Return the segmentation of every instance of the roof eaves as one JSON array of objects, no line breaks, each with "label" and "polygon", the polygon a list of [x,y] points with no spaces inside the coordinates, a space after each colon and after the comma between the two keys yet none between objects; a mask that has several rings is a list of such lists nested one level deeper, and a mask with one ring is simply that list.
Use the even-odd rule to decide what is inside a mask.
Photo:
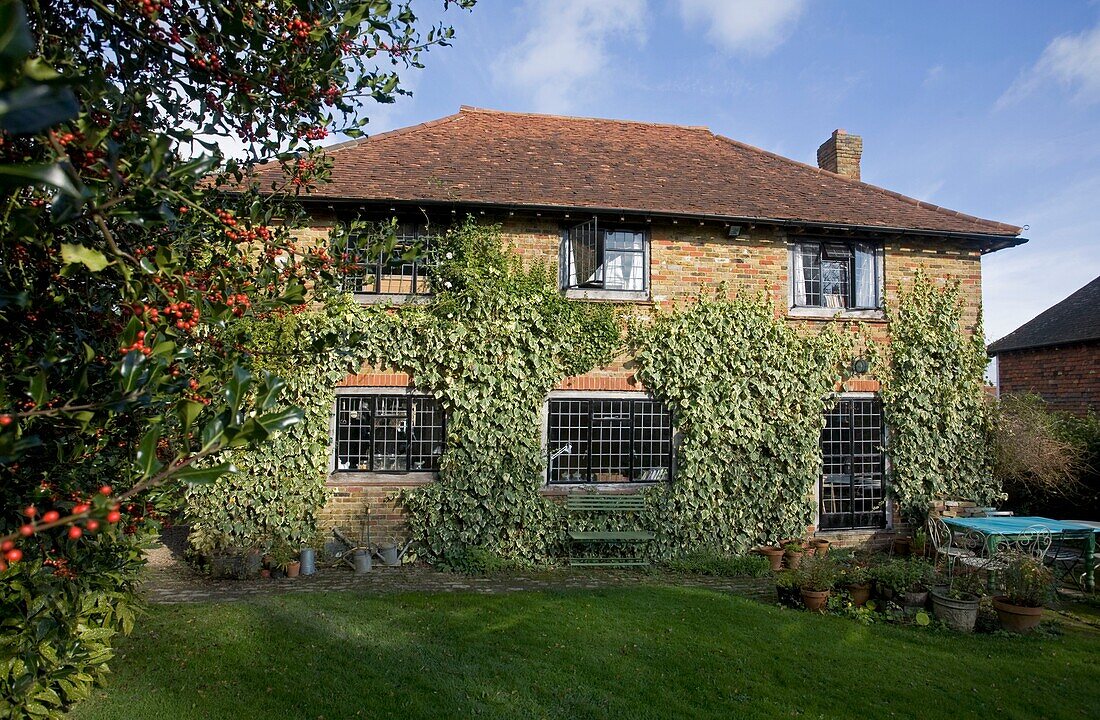
[{"label": "roof eaves", "polygon": [[864,188],[913,205],[948,216],[973,222],[989,227],[992,235],[1018,235],[1023,231],[1023,227],[991,220],[953,210],[913,198],[885,188],[848,177],[796,160],[775,153],[716,133],[714,137],[738,147],[749,151],[763,154],[783,163],[794,165],[828,178]]}]

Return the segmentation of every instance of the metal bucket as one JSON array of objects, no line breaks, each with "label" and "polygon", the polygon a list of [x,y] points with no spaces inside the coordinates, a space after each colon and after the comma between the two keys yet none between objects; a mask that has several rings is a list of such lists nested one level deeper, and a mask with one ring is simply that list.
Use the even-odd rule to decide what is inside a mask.
[{"label": "metal bucket", "polygon": [[301,565],[300,574],[304,576],[313,575],[316,571],[316,552],[314,548],[303,548],[300,553],[300,559]]},{"label": "metal bucket", "polygon": [[354,574],[364,574],[370,572],[372,567],[372,562],[370,552],[360,549],[355,551],[353,556]]}]

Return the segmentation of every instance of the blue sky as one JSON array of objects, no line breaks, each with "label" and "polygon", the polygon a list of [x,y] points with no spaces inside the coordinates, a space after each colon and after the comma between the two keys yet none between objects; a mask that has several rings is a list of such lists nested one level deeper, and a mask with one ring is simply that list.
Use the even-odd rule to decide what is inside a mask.
[{"label": "blue sky", "polygon": [[[727,0],[481,0],[471,13],[449,10],[443,16],[456,27],[455,45],[426,54],[426,70],[404,75],[414,95],[393,105],[368,108],[373,133],[445,116],[464,104],[491,108],[703,125],[718,133],[812,164],[817,147],[838,126],[864,137],[863,180],[954,209],[1028,227],[1026,246],[994,253],[983,260],[987,338],[997,339],[1100,274],[1100,2],[1035,1]],[[413,8],[426,17],[442,3],[419,1]]]}]

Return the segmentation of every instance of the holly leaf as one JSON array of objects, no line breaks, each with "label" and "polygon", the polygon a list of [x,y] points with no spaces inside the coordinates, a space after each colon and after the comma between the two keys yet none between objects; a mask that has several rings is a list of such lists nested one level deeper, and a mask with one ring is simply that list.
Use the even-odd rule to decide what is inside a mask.
[{"label": "holly leaf", "polygon": [[190,484],[207,484],[213,482],[225,474],[236,473],[237,469],[232,463],[226,462],[214,466],[198,468],[188,468],[181,471],[174,476],[178,480]]},{"label": "holly leaf", "polygon": [[57,164],[5,164],[0,166],[0,187],[22,187],[27,185],[50,186],[61,190],[64,195],[80,199],[81,193],[61,167]]},{"label": "holly leaf", "polygon": [[62,260],[68,264],[83,264],[93,272],[99,272],[106,268],[109,263],[104,254],[97,250],[81,245],[63,243],[61,247],[62,253]]}]

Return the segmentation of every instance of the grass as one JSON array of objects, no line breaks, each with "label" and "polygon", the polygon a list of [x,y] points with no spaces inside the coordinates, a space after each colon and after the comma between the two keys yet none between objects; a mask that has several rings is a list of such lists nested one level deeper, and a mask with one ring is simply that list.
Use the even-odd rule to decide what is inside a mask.
[{"label": "grass", "polygon": [[220,718],[268,720],[275,718],[705,718],[862,717],[887,718],[1094,718],[1100,699],[1096,675],[1100,635],[1087,628],[1056,637],[957,636],[944,631],[877,625],[865,626],[839,618],[789,611],[702,589],[638,588],[554,593],[362,595],[340,593],[274,596],[238,603],[154,607],[131,638],[121,644],[111,684],[75,709],[79,719]]}]

